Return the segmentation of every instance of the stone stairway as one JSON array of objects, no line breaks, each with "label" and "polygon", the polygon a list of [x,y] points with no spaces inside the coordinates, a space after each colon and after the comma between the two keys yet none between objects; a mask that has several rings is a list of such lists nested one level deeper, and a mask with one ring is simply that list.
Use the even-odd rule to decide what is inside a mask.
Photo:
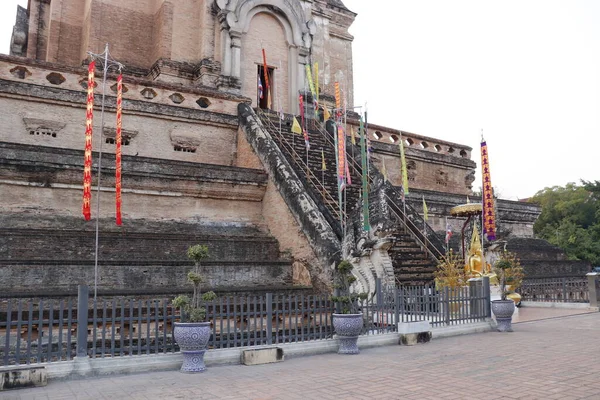
[{"label": "stone stairway", "polygon": [[[325,130],[322,124],[312,119],[307,122],[310,146],[308,157],[303,136],[291,133],[293,116],[287,114],[282,121],[278,114],[260,109],[259,117],[302,181],[304,186],[327,216],[329,222],[337,233],[341,232],[339,221],[340,216],[337,197],[338,190],[336,168],[336,159],[334,139],[331,127]],[[396,282],[405,285],[414,285],[431,283],[438,260],[426,252],[416,236],[403,222],[403,210],[398,201],[392,200],[400,198],[396,190],[392,187],[389,189],[395,192],[386,199],[396,214],[393,234],[395,242],[388,252],[392,261]],[[352,184],[347,186],[345,193],[348,213],[359,204],[361,188],[360,148],[349,144],[347,148],[347,154],[351,167]],[[409,221],[413,223],[412,231],[419,231],[414,225],[423,226],[422,219],[415,210],[409,207],[407,211]],[[429,226],[428,239],[434,242],[437,238]],[[371,175],[380,175],[375,166],[371,165]],[[324,156],[327,170],[322,172],[322,151]],[[420,237],[421,242],[427,242],[424,237]]]},{"label": "stone stairway", "polygon": [[421,285],[431,283],[433,279],[433,274],[436,268],[437,263],[417,244],[412,236],[404,233],[398,233],[395,237],[394,243],[388,252],[391,258],[397,283],[404,285]]},{"label": "stone stairway", "polygon": [[[341,231],[339,227],[340,213],[338,202],[338,184],[336,168],[336,159],[334,139],[331,133],[324,129],[321,124],[312,119],[307,122],[307,130],[309,137],[310,149],[307,153],[304,137],[291,132],[293,116],[286,114],[280,124],[279,114],[262,110],[259,115],[264,125],[288,160],[314,200],[323,205],[326,210],[328,220],[333,224],[337,224],[334,228],[341,238]],[[351,184],[346,186],[344,193],[348,210],[352,208],[357,204],[361,190],[360,175],[360,169],[350,168],[352,180]],[[325,158],[326,171],[322,171],[322,158]]]}]

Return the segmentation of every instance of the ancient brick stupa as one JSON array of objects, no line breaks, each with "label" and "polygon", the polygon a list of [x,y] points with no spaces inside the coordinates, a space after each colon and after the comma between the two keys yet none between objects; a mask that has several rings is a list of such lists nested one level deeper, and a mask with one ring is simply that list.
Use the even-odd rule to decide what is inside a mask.
[{"label": "ancient brick stupa", "polygon": [[[336,108],[335,85],[337,81],[345,104],[353,105],[352,39],[348,29],[357,16],[339,0],[290,1],[278,0],[120,0],[65,0],[58,2],[31,0],[27,9],[18,8],[10,55],[0,55],[0,103],[3,127],[0,139],[0,293],[7,295],[74,294],[77,283],[93,283],[95,255],[95,222],[99,221],[99,293],[176,293],[189,265],[184,252],[190,244],[207,243],[211,256],[203,265],[211,287],[223,291],[292,290],[324,290],[329,284],[329,267],[343,256],[354,258],[363,285],[370,286],[377,275],[389,281],[420,282],[431,281],[436,252],[423,250],[423,234],[391,217],[389,212],[418,216],[422,197],[430,206],[426,232],[445,232],[447,211],[472,194],[475,166],[469,147],[368,122],[369,158],[372,184],[385,162],[387,177],[378,190],[395,190],[401,185],[398,143],[405,142],[410,193],[406,196],[408,211],[397,205],[398,199],[380,202],[373,198],[373,230],[350,232],[360,214],[361,165],[350,162],[344,207],[338,206],[334,139],[321,119]],[[122,227],[115,224],[114,174],[116,74],[107,74],[105,125],[101,127],[97,101],[94,118],[91,220],[85,222],[81,210],[88,53],[101,53],[108,42],[112,57],[124,65],[122,139]],[[530,237],[539,208],[523,203],[500,201],[497,207],[499,224],[516,236]],[[343,116],[349,161],[361,145],[351,146],[350,133],[359,131],[359,114],[345,112]],[[294,117],[301,118],[311,147],[307,152],[305,140],[289,131]],[[96,211],[99,147],[104,152],[99,215]],[[311,91],[307,76],[307,65],[313,82]],[[102,92],[102,84],[95,88],[97,100]],[[299,94],[303,95],[305,108],[300,109]],[[424,244],[432,246],[433,236]]]}]

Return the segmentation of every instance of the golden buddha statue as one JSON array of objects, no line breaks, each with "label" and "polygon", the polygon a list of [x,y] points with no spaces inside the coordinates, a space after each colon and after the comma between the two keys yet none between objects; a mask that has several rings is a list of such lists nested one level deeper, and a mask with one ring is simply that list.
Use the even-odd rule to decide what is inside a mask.
[{"label": "golden buddha statue", "polygon": [[480,277],[489,273],[489,269],[483,257],[483,253],[479,233],[477,226],[474,226],[470,247],[466,262],[465,269],[468,276],[475,277]]}]

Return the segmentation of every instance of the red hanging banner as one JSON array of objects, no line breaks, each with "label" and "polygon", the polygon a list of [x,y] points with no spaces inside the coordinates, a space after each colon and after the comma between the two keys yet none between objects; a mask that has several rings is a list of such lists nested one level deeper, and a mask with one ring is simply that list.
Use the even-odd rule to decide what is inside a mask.
[{"label": "red hanging banner", "polygon": [[266,59],[266,53],[264,48],[262,49],[263,63],[263,71],[266,89],[269,93],[270,85],[268,74],[268,67]]},{"label": "red hanging banner", "polygon": [[121,194],[121,173],[122,167],[121,165],[122,127],[122,74],[119,74],[117,81],[117,86],[116,119],[117,117],[116,126],[116,165],[115,180],[116,202],[116,225],[122,225],[121,210],[122,203]]},{"label": "red hanging banner", "polygon": [[496,227],[495,226],[495,222],[494,201],[489,164],[489,159],[486,141],[482,141],[481,144],[482,170],[483,186],[482,194],[483,216],[483,228],[488,240],[492,241],[496,239],[495,234]]},{"label": "red hanging banner", "polygon": [[93,61],[89,64],[88,71],[87,94],[86,125],[85,136],[84,165],[83,190],[83,202],[82,209],[84,217],[86,221],[91,219],[91,189],[92,149],[93,118],[94,96],[94,85],[95,61]]},{"label": "red hanging banner", "polygon": [[346,149],[345,136],[346,136],[343,128],[340,124],[337,127],[337,134],[338,156],[338,181],[343,188],[345,185],[346,166],[345,147]]}]

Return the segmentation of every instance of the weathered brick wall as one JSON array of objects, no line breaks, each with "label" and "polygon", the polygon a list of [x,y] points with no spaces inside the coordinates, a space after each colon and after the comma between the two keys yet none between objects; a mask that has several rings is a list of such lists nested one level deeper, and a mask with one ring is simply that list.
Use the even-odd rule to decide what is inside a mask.
[{"label": "weathered brick wall", "polygon": [[338,80],[346,92],[348,104],[354,104],[352,52],[352,43],[353,37],[349,34],[348,29],[353,22],[356,15],[351,11],[341,8],[329,1],[315,1],[313,6],[312,17],[316,27],[313,38],[312,61],[319,63],[320,86],[322,93],[334,95],[334,83]]},{"label": "weathered brick wall", "polygon": [[64,63],[68,65],[78,65],[85,57],[82,50],[82,33],[84,23],[85,1],[71,2],[66,2],[51,2],[51,15],[49,25],[49,41],[47,57],[47,61]]}]

